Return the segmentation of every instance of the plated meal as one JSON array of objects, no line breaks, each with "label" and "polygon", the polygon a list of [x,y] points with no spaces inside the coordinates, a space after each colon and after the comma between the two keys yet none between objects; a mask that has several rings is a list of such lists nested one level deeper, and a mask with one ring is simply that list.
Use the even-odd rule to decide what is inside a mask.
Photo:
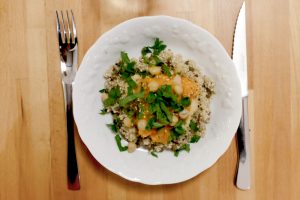
[{"label": "plated meal", "polygon": [[82,61],[76,76],[73,93],[73,111],[80,138],[94,158],[104,167],[114,173],[128,180],[145,184],[153,185],[177,183],[190,179],[210,167],[219,159],[229,146],[240,122],[241,112],[241,91],[240,84],[234,64],[225,49],[214,36],[204,29],[186,20],[167,16],[152,16],[131,19],[116,26],[102,35],[91,47],[87,52]]},{"label": "plated meal", "polygon": [[[156,153],[167,149],[173,151],[175,156],[178,156],[179,152],[183,150],[190,152],[190,147],[189,143],[197,143],[204,134],[206,123],[208,123],[210,115],[210,110],[209,106],[212,97],[215,92],[214,83],[210,78],[202,74],[200,70],[192,60],[184,60],[181,55],[176,55],[157,37],[151,46],[146,46],[141,49],[141,58],[129,58],[127,53],[122,51],[120,54],[120,60],[111,67],[104,75],[105,80],[105,88],[100,90],[102,100],[104,107],[101,112],[101,114],[111,113],[113,117],[113,123],[108,125],[114,133],[116,133],[115,139],[120,151],[127,151],[131,153],[138,147],[143,147],[148,149],[152,156],[158,157]],[[122,137],[128,142],[128,146],[123,146],[121,142]]]}]

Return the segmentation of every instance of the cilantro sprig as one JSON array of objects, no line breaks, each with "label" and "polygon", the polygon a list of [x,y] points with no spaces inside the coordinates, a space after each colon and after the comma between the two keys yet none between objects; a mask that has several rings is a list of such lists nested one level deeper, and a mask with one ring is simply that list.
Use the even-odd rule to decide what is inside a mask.
[{"label": "cilantro sprig", "polygon": [[121,95],[120,87],[118,86],[114,87],[108,92],[108,97],[103,103],[105,108],[106,107],[111,106],[115,104],[115,102],[116,104],[118,100]]}]

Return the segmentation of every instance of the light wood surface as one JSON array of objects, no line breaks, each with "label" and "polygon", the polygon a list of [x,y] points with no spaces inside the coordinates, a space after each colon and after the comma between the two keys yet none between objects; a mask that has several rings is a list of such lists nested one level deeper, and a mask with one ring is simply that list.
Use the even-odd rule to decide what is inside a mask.
[{"label": "light wood surface", "polygon": [[257,199],[300,200],[300,44],[300,0],[271,0],[267,1],[249,0],[246,6],[247,20],[250,103],[252,163],[252,188],[248,191],[240,191],[234,186],[237,158],[236,143],[233,139],[231,146],[215,165],[191,180],[179,184],[160,186],[148,186],[127,181],[106,170],[94,160],[76,133],[76,147],[81,178],[81,191],[67,191],[66,170],[66,133],[64,113],[63,94],[61,89],[58,46],[55,29],[55,10],[74,9],[79,38],[79,61],[99,36],[119,23],[138,16],[163,14],[185,18],[205,28],[217,37],[230,54],[235,22],[242,0],[185,0],[88,0],[84,1],[9,0],[0,0],[0,200],[22,199],[27,200],[41,199],[46,200],[70,199],[149,200],[216,199],[229,200]]}]

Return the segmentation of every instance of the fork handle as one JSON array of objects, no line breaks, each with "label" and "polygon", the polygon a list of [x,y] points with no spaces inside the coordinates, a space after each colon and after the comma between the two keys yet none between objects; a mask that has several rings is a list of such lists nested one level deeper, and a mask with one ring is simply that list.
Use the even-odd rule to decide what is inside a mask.
[{"label": "fork handle", "polygon": [[239,154],[239,158],[238,169],[237,173],[236,184],[239,189],[246,190],[250,189],[251,182],[250,157],[250,137],[249,133],[248,106],[248,98],[247,96],[242,98],[242,115],[239,127],[237,133],[238,148]]},{"label": "fork handle", "polygon": [[79,176],[76,155],[75,147],[74,132],[74,123],[73,112],[72,91],[72,84],[64,84],[64,88],[66,112],[67,130],[67,168],[68,188],[71,190],[79,190],[80,188]]}]

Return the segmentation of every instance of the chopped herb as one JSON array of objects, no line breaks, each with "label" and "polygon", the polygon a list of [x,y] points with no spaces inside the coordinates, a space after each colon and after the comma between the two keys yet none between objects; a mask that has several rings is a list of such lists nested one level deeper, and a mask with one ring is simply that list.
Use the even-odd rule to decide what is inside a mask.
[{"label": "chopped herb", "polygon": [[150,104],[154,102],[156,100],[156,96],[154,92],[150,92],[148,96],[146,98],[146,102]]},{"label": "chopped herb", "polygon": [[197,123],[195,123],[195,122],[191,120],[189,124],[189,126],[193,132],[197,132],[199,129],[197,125]]},{"label": "chopped herb", "polygon": [[190,141],[190,143],[196,143],[200,140],[201,136],[197,135],[193,135]]},{"label": "chopped herb", "polygon": [[178,157],[180,151],[184,150],[188,152],[190,151],[190,145],[188,144],[183,144],[179,149],[175,150],[174,155],[174,156]]},{"label": "chopped herb", "polygon": [[143,77],[141,78],[145,78],[145,77],[150,75],[150,72],[146,71],[138,71],[137,73]]},{"label": "chopped herb", "polygon": [[190,98],[188,97],[183,97],[180,102],[180,104],[184,107],[186,107],[190,105],[191,103]]},{"label": "chopped herb", "polygon": [[108,92],[107,89],[102,89],[98,91],[101,93],[107,93]]},{"label": "chopped herb", "polygon": [[149,47],[145,46],[147,47],[144,47],[141,51],[142,56],[144,56],[148,54],[148,53],[152,53],[152,52]]},{"label": "chopped herb", "polygon": [[130,95],[129,95],[124,98],[119,100],[119,104],[121,107],[125,107],[124,106],[138,98],[143,98],[144,96],[144,91],[137,93]]},{"label": "chopped herb", "polygon": [[172,122],[173,115],[171,113],[163,102],[160,102],[160,107],[162,111],[163,111],[167,118],[169,122]]},{"label": "chopped herb", "polygon": [[151,130],[153,127],[153,123],[155,122],[155,118],[150,118],[147,123],[146,127],[144,128],[147,130]]},{"label": "chopped herb", "polygon": [[106,108],[103,109],[102,108],[99,114],[103,115],[108,113]]},{"label": "chopped herb", "polygon": [[153,54],[152,58],[154,62],[155,65],[158,66],[162,66],[164,64],[158,56],[154,55]]},{"label": "chopped herb", "polygon": [[120,152],[126,151],[128,148],[128,146],[122,146],[121,141],[122,140],[120,136],[121,135],[116,135],[115,138],[116,142]]},{"label": "chopped herb", "polygon": [[162,64],[162,69],[165,74],[170,77],[172,76],[172,75],[168,67],[169,66],[163,65]]},{"label": "chopped herb", "polygon": [[164,127],[164,124],[162,124],[158,122],[155,122],[152,124],[152,128],[160,128]]},{"label": "chopped herb", "polygon": [[122,51],[121,52],[121,57],[122,63],[126,63],[126,64],[130,62],[130,60],[127,53]]},{"label": "chopped herb", "polygon": [[156,112],[156,119],[160,122],[164,124],[168,124],[169,122],[166,116],[160,108],[161,107],[157,107],[159,108]]},{"label": "chopped herb", "polygon": [[107,125],[113,132],[117,133],[119,130],[121,126],[121,122],[120,118],[117,117],[113,119],[113,123],[111,124],[107,124]]},{"label": "chopped herb", "polygon": [[159,55],[160,53],[161,52],[167,47],[164,43],[163,45],[163,41],[162,41],[158,38],[156,38],[153,46],[149,48],[153,49],[153,55]]},{"label": "chopped herb", "polygon": [[151,151],[151,155],[157,158],[158,158],[158,155],[153,151]]},{"label": "chopped herb", "polygon": [[171,130],[170,138],[169,139],[170,141],[178,139],[181,134],[182,136],[185,132],[185,129],[183,127],[183,120],[182,122],[181,120],[176,123],[176,124]]},{"label": "chopped herb", "polygon": [[108,98],[103,102],[105,107],[111,106],[115,104],[116,103],[118,99],[121,95],[120,87],[118,86],[114,87],[108,92]]}]

